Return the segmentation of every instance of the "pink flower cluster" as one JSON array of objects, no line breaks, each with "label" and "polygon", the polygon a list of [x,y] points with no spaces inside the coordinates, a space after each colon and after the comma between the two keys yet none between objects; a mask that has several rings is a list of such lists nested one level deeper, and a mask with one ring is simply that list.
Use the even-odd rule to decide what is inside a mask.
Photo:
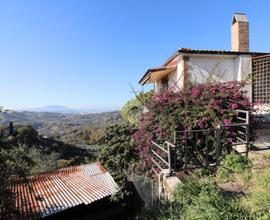
[{"label": "pink flower cluster", "polygon": [[[250,109],[251,104],[245,94],[243,89],[244,83],[233,81],[232,82],[218,83],[209,83],[197,85],[182,91],[163,91],[153,96],[146,104],[149,112],[143,115],[140,121],[138,131],[133,135],[144,168],[149,168],[151,165],[151,141],[159,139],[169,140],[173,140],[173,135],[176,130],[180,131],[198,129],[213,128],[220,124],[231,124],[236,119],[237,115],[236,109]],[[227,142],[229,143],[232,141],[228,139]]]}]

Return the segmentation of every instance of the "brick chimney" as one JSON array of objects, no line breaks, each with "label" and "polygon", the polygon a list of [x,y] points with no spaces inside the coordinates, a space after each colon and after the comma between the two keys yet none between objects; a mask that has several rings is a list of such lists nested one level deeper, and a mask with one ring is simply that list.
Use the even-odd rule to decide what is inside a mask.
[{"label": "brick chimney", "polygon": [[246,14],[239,13],[235,13],[233,16],[231,29],[232,51],[250,52],[249,51],[249,23]]}]

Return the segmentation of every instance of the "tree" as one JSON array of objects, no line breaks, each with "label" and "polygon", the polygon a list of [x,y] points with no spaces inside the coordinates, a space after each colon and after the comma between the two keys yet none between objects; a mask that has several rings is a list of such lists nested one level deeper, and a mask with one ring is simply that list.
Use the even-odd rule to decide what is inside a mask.
[{"label": "tree", "polygon": [[103,137],[100,141],[101,146],[102,145],[100,154],[98,159],[112,175],[115,180],[122,189],[119,194],[121,198],[128,194],[126,187],[125,176],[124,171],[132,169],[135,163],[137,162],[138,158],[137,152],[136,152],[134,143],[132,139],[132,135],[134,134],[135,130],[132,126],[126,124],[122,125],[114,125],[107,128]]},{"label": "tree", "polygon": [[26,177],[29,172],[30,167],[33,165],[33,161],[29,158],[26,152],[23,147],[9,147],[0,149],[0,219],[11,219],[15,218],[18,214],[15,205],[14,197],[13,193],[10,189],[10,185],[12,184],[12,176],[16,176],[22,179],[22,181],[28,182],[27,181]]},{"label": "tree", "polygon": [[141,116],[142,113],[145,109],[145,103],[152,97],[153,93],[153,91],[152,91],[145,93],[141,93],[134,98],[128,101],[122,108],[121,113],[123,118],[125,122],[129,123],[132,125],[137,125]]}]

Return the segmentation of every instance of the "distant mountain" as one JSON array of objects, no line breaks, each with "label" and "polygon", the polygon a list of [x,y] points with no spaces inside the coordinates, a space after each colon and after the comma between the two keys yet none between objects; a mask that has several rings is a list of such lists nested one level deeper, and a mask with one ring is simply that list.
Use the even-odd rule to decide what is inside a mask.
[{"label": "distant mountain", "polygon": [[64,106],[56,105],[51,105],[47,106],[38,108],[24,109],[15,109],[15,111],[20,112],[33,112],[50,113],[54,113],[71,114],[75,114],[100,113],[112,111],[113,110],[107,109],[86,109],[76,109],[68,108]]},{"label": "distant mountain", "polygon": [[49,106],[38,108],[27,109],[27,111],[36,112],[51,112],[56,113],[73,114],[77,114],[81,112],[78,110],[71,109],[63,106],[55,105],[51,105]]}]

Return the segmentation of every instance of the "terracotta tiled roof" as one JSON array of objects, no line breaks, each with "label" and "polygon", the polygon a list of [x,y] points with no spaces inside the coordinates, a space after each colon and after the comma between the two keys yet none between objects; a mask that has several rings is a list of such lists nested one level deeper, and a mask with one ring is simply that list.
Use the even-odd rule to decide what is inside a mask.
[{"label": "terracotta tiled roof", "polygon": [[84,165],[60,169],[56,171],[41,174],[29,177],[29,185],[16,180],[12,186],[12,190],[15,194],[16,206],[19,210],[23,219],[32,219],[46,217],[70,208],[83,204],[87,205],[103,198],[111,195],[117,191],[118,187],[110,174],[102,167],[100,163],[93,163]]}]

